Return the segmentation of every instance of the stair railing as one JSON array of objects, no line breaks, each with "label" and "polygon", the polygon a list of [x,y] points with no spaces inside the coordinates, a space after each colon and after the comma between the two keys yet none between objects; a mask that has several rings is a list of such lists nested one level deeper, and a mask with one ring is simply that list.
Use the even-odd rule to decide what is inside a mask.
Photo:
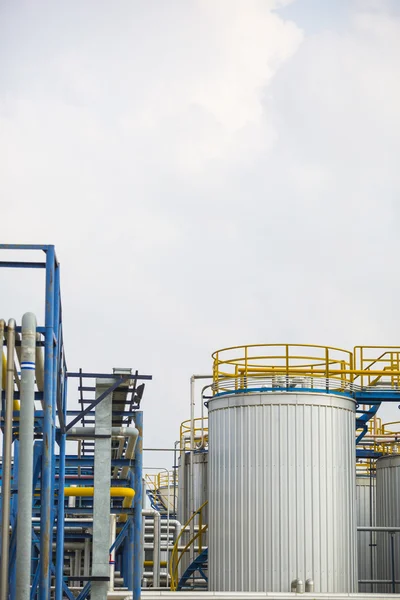
[{"label": "stair railing", "polygon": [[[194,542],[199,538],[198,549],[198,556],[203,550],[203,537],[208,527],[207,523],[203,525],[203,510],[208,503],[208,499],[196,510],[187,522],[182,528],[180,533],[176,540],[171,553],[170,566],[170,576],[171,584],[170,586],[172,591],[176,591],[179,583],[179,564],[185,554],[192,545],[194,546]],[[195,534],[179,552],[179,543],[183,534],[189,530],[190,523],[198,514],[199,520],[198,530]]]}]

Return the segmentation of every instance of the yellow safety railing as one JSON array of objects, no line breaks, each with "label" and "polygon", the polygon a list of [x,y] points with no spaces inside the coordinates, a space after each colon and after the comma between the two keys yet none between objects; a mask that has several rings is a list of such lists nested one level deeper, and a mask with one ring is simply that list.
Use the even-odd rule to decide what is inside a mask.
[{"label": "yellow safety railing", "polygon": [[263,381],[267,388],[269,384],[275,387],[281,387],[285,385],[283,378],[287,378],[287,386],[294,382],[288,378],[305,377],[310,378],[310,387],[317,387],[314,380],[334,380],[339,388],[345,389],[347,384],[352,383],[354,366],[352,352],[338,348],[325,346],[292,344],[265,344],[232,347],[219,350],[213,353],[213,394],[229,391],[254,387],[255,383]]},{"label": "yellow safety railing", "polygon": [[[153,494],[157,495],[166,508],[171,510],[175,507],[176,499],[174,504],[174,491],[171,492],[171,488],[175,488],[177,494],[178,487],[177,489],[177,473],[176,470],[167,472],[165,470],[155,474],[145,474],[145,482],[148,488]],[[168,495],[168,488],[170,488],[170,492]],[[168,496],[170,496],[169,502],[168,500]]]},{"label": "yellow safety railing", "polygon": [[[196,510],[187,522],[182,528],[180,533],[176,540],[171,554],[170,565],[170,572],[171,590],[176,591],[179,581],[179,566],[182,559],[185,554],[194,543],[198,540],[198,555],[200,555],[204,548],[203,537],[209,525],[203,523],[203,511],[208,502],[207,500]],[[189,531],[190,525],[197,515],[199,516],[198,525],[198,530],[182,549],[179,551],[179,542],[184,534]]]},{"label": "yellow safety railing", "polygon": [[359,477],[366,477],[375,476],[376,472],[376,466],[375,461],[374,461],[370,459],[365,459],[365,463],[360,461],[356,463],[356,475]]},{"label": "yellow safety railing", "polygon": [[356,368],[364,373],[355,376],[355,380],[359,379],[358,383],[363,387],[368,386],[386,385],[392,388],[400,387],[400,347],[395,346],[391,347],[383,346],[356,346],[354,349],[354,356]]},{"label": "yellow safety railing", "polygon": [[400,347],[380,346],[355,346],[354,352],[334,347],[315,345],[287,344],[265,344],[230,347],[213,352],[213,393],[217,394],[260,387],[265,388],[280,388],[298,386],[319,389],[323,388],[342,391],[371,388],[383,388],[400,390]]},{"label": "yellow safety railing", "polygon": [[400,421],[392,421],[394,422],[390,422],[384,423],[381,427],[382,435],[390,435],[399,436],[400,439]]},{"label": "yellow safety railing", "polygon": [[168,474],[165,470],[155,474],[145,474],[145,481],[147,485],[151,491],[157,491],[161,488],[166,488],[173,485],[174,481],[174,471],[170,471]]},{"label": "yellow safety railing", "polygon": [[382,423],[382,420],[378,417],[374,417],[368,424],[368,430],[363,439],[363,445],[366,444],[376,452],[383,454],[396,454],[400,453],[400,421]]},{"label": "yellow safety railing", "polygon": [[[195,418],[193,422],[194,422],[194,430],[193,430],[195,445],[200,443],[200,445],[204,446],[208,444],[208,418],[204,417],[205,418]],[[181,450],[185,449],[190,450],[191,436],[191,420],[189,419],[182,422],[180,428],[180,446]]]}]

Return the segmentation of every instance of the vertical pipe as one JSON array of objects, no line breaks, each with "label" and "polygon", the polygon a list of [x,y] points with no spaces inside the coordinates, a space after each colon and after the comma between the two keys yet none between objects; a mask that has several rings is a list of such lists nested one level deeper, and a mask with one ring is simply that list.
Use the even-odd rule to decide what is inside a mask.
[{"label": "vertical pipe", "polygon": [[[55,595],[55,600],[63,600],[63,588],[64,550],[64,513],[65,515],[64,502],[65,473],[66,433],[60,432],[59,455],[59,482],[58,495],[57,518],[57,537],[56,560]],[[67,378],[65,378],[63,392],[63,400],[64,422],[66,418],[67,388]],[[86,545],[85,547],[85,560],[86,558]],[[85,572],[84,574],[90,574]]]},{"label": "vertical pipe", "polygon": [[177,481],[178,468],[177,461],[177,444],[181,442],[179,441],[175,441],[174,446],[174,500],[173,509],[174,517],[176,520],[177,516]]},{"label": "vertical pipe", "polygon": [[[84,576],[89,576],[90,574],[90,539],[86,538],[85,537],[84,544]],[[59,599],[62,600],[62,597]]]},{"label": "vertical pipe", "polygon": [[133,551],[133,587],[132,600],[140,600],[141,594],[141,585],[143,562],[142,510],[142,471],[143,467],[142,458],[143,436],[143,411],[137,411],[135,417],[135,425],[139,432],[135,452],[134,474],[135,490],[134,505],[133,528],[133,540],[134,544]]},{"label": "vertical pipe", "polygon": [[11,460],[12,438],[13,403],[14,381],[14,360],[15,338],[15,319],[10,319],[8,323],[7,334],[7,360],[6,383],[6,393],[3,442],[2,481],[2,536],[1,545],[2,549],[1,556],[0,583],[0,596],[1,600],[8,600],[9,568],[9,533],[10,511],[11,485]]},{"label": "vertical pipe", "polygon": [[[189,479],[189,519],[193,515],[195,510],[194,503],[194,470],[193,466],[194,462],[194,422],[195,400],[195,378],[193,374],[190,381],[190,423],[191,429],[190,434]],[[194,536],[194,523],[195,519],[191,519],[190,526],[190,540],[192,540]],[[190,563],[192,563],[194,559],[194,544],[191,544],[189,551],[190,559]]]},{"label": "vertical pipe", "polygon": [[[168,469],[167,471],[168,494],[167,499],[167,545],[166,558],[167,566],[169,563],[169,546],[170,520],[170,490],[171,486],[170,477],[170,472]],[[168,585],[168,580],[167,583]]]},{"label": "vertical pipe", "polygon": [[395,554],[394,539],[394,535],[395,535],[392,531],[390,534],[391,555],[391,564],[392,584],[392,592],[394,595],[396,591],[395,574]]},{"label": "vertical pipe", "polygon": [[[6,360],[3,354],[3,344],[5,325],[5,321],[2,319],[0,319],[0,358],[1,362],[0,367],[0,409],[4,410],[3,415],[5,419],[5,402],[3,405],[3,387],[5,390],[6,370]],[[2,521],[0,521],[0,561],[2,554],[2,543],[3,538],[2,531]],[[0,495],[3,500],[4,487],[0,487]],[[1,581],[2,567],[2,563],[1,561],[0,570],[0,579]],[[0,586],[0,599],[2,599],[2,590]],[[3,458],[4,456],[4,445],[3,447]],[[3,371],[4,373],[4,383],[3,380]],[[3,439],[3,446],[4,444],[4,437]],[[0,502],[0,506],[3,504]]]},{"label": "vertical pipe", "polygon": [[29,600],[30,596],[31,572],[32,523],[32,508],[33,492],[32,488],[33,472],[34,411],[36,335],[36,316],[31,313],[25,313],[22,319],[21,368],[20,415],[19,430],[18,509],[16,565],[16,600]]},{"label": "vertical pipe", "polygon": [[[114,591],[115,566],[115,547],[110,553],[109,564],[109,582],[108,591],[110,592]],[[116,514],[110,514],[110,548],[112,547],[115,541],[116,537],[116,521],[117,517]]]},{"label": "vertical pipe", "polygon": [[50,586],[50,565],[51,557],[50,553],[52,537],[51,518],[51,511],[52,499],[51,495],[52,481],[52,457],[51,450],[53,435],[53,364],[54,342],[53,336],[54,330],[54,292],[55,258],[54,246],[48,246],[46,256],[46,299],[45,322],[45,362],[44,385],[43,432],[43,449],[41,479],[41,518],[40,541],[40,567],[39,590],[39,600],[49,600]]},{"label": "vertical pipe", "polygon": [[[161,536],[161,532],[160,515],[156,510],[154,513],[154,520],[153,551],[153,587],[156,588],[160,587],[160,556]],[[169,539],[167,535],[167,551],[169,544]],[[167,559],[167,565],[168,563],[168,557]]]},{"label": "vertical pipe", "polygon": [[78,578],[75,582],[76,587],[81,585],[81,580],[79,579],[81,575],[81,551],[82,550],[79,549],[75,550],[74,568],[74,572],[73,574]]}]

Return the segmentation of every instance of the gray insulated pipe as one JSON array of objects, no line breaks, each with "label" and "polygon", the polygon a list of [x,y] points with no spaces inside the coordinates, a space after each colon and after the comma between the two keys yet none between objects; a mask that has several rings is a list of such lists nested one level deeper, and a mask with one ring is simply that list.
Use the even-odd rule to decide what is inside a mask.
[{"label": "gray insulated pipe", "polygon": [[32,535],[32,499],[33,458],[34,424],[35,363],[36,349],[36,316],[31,313],[25,313],[22,319],[21,365],[20,415],[19,443],[18,502],[17,542],[16,565],[16,600],[30,600],[30,579]]}]

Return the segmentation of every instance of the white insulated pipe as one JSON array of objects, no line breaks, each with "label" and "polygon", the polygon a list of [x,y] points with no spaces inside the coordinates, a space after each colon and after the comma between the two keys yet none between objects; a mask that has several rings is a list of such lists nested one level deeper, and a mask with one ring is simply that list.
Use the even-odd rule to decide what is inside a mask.
[{"label": "white insulated pipe", "polygon": [[[191,426],[190,437],[190,447],[189,480],[189,515],[191,518],[197,508],[194,504],[195,487],[194,482],[194,430],[195,408],[195,380],[213,379],[213,375],[192,375],[190,381],[190,422]],[[194,523],[195,519],[192,519],[190,525],[190,538],[192,541],[194,534]],[[194,558],[194,554],[193,543],[190,547],[190,561],[193,562]],[[204,435],[202,430],[202,436]],[[184,452],[183,454],[183,460],[184,458]]]},{"label": "white insulated pipe", "polygon": [[160,583],[160,535],[161,531],[160,520],[160,513],[153,509],[146,509],[141,511],[143,517],[149,516],[154,518],[154,538],[152,546],[153,552],[153,587],[159,587]]},{"label": "white insulated pipe", "polygon": [[36,343],[36,328],[37,324],[35,315],[31,313],[25,313],[22,320],[21,362],[20,415],[19,432],[18,511],[16,565],[16,600],[30,600],[32,527],[32,501],[33,457],[34,423],[35,367]]},{"label": "white insulated pipe", "polygon": [[[95,427],[75,427],[67,430],[67,436],[70,438],[82,439],[86,439],[95,438]],[[112,427],[111,434],[113,438],[122,438],[124,437],[133,438],[134,441],[133,450],[135,449],[136,442],[138,435],[138,430],[134,427],[127,428],[121,427]]]},{"label": "white insulated pipe", "polygon": [[2,517],[1,521],[2,525],[1,554],[0,579],[0,596],[1,600],[8,600],[9,565],[9,534],[10,512],[11,486],[11,464],[12,442],[13,407],[14,383],[14,362],[15,340],[15,330],[16,324],[14,319],[10,319],[8,323],[7,334],[7,363],[6,382],[5,405],[2,471]]},{"label": "white insulated pipe", "polygon": [[[114,590],[115,568],[115,549],[114,547],[110,554],[109,565],[109,582],[108,591],[111,592]],[[110,514],[110,548],[114,543],[116,539],[116,524],[117,514]]]},{"label": "white insulated pipe", "polygon": [[75,550],[74,565],[74,573],[71,575],[75,575],[78,579],[75,581],[75,585],[79,586],[80,584],[81,566],[81,552],[80,548]]}]

